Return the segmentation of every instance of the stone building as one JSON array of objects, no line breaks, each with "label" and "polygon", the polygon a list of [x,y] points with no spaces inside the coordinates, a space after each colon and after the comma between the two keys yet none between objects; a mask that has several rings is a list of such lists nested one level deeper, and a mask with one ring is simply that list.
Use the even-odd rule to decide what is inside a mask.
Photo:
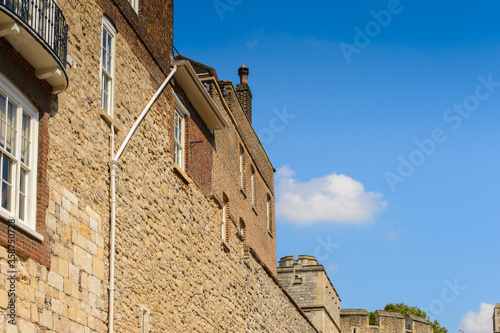
[{"label": "stone building", "polygon": [[409,314],[405,317],[401,314],[396,312],[382,311],[375,311],[375,325],[369,325],[369,314],[367,310],[355,309],[341,309],[340,312],[341,332],[344,333],[433,333],[433,328],[430,323],[421,317]]},{"label": "stone building", "polygon": [[231,81],[220,81],[214,69],[181,56],[172,58],[173,0],[53,0],[0,0],[0,157],[2,190],[0,203],[0,332],[318,332],[307,315],[277,282],[274,206],[273,167],[252,126],[251,91],[248,82],[249,68],[239,68],[240,82],[235,88]]},{"label": "stone building", "polygon": [[282,257],[279,262],[278,273],[278,279],[281,285],[290,295],[307,315],[311,320],[318,331],[326,333],[339,333],[341,329],[340,311],[341,301],[323,266],[319,264],[314,256],[299,255],[298,260],[294,260],[293,256]]},{"label": "stone building", "polygon": [[375,325],[369,325],[369,314],[367,310],[353,309],[341,309],[341,300],[323,266],[318,263],[315,257],[306,255],[299,255],[296,261],[293,256],[282,257],[279,262],[278,273],[279,284],[283,287],[310,319],[319,332],[332,333],[433,333],[433,328],[429,322],[420,317],[412,315],[404,316],[400,313],[385,311],[375,311]]},{"label": "stone building", "polygon": [[496,305],[493,312],[493,332],[496,333],[500,332],[500,303]]}]

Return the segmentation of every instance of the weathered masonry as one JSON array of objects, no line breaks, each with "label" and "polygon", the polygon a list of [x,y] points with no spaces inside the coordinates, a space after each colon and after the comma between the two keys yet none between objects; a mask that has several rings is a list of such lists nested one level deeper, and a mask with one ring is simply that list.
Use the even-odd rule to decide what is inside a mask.
[{"label": "weathered masonry", "polygon": [[[0,326],[1,332],[104,332],[109,331],[124,332],[318,332],[306,314],[278,283],[277,274],[273,167],[252,126],[252,96],[248,82],[249,68],[242,66],[239,71],[240,82],[236,87],[229,81],[220,81],[214,69],[182,56],[173,57],[173,0],[28,0],[0,0],[0,157],[1,161],[0,238]],[[172,76],[132,136],[120,159],[116,172],[116,199],[111,200],[109,162],[125,140],[133,124],[160,86],[168,76]],[[12,325],[5,314],[9,303],[8,219],[15,219],[15,321]],[[116,234],[110,238],[110,201],[115,205]],[[110,307],[112,285],[114,306]]]}]

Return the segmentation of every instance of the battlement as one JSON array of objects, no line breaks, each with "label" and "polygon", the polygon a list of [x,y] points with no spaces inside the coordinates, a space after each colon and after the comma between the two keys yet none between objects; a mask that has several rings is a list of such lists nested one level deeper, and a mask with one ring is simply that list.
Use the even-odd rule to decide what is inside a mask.
[{"label": "battlement", "polygon": [[299,255],[297,260],[294,259],[294,256],[288,256],[284,257],[279,260],[279,267],[288,267],[301,266],[299,267],[306,266],[320,266],[314,256],[306,255]]},{"label": "battlement", "polygon": [[433,333],[433,328],[431,324],[423,318],[409,314],[405,317],[401,314],[397,312],[384,311],[380,310],[375,311],[375,325],[369,325],[369,314],[367,310],[361,309],[341,309],[340,313],[341,333]]},{"label": "battlement", "polygon": [[278,275],[278,279],[280,284],[295,301],[306,314],[318,331],[340,333],[340,298],[328,276],[323,266],[319,264],[314,256],[306,255],[299,255],[296,260],[293,255],[284,257],[279,260]]}]

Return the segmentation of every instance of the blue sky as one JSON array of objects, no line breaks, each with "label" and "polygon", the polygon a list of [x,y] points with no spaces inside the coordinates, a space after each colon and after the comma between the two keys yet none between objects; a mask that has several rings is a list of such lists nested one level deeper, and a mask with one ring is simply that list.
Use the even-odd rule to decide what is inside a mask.
[{"label": "blue sky", "polygon": [[381,309],[389,302],[403,302],[423,308],[452,332],[462,328],[468,333],[491,333],[491,305],[500,302],[498,245],[500,233],[500,130],[500,29],[498,25],[499,2],[407,0],[330,2],[221,0],[192,2],[176,0],[174,16],[174,44],[181,54],[216,68],[219,78],[238,82],[237,70],[243,63],[250,68],[249,82],[253,95],[253,123],[276,169],[277,256],[305,254],[318,255],[341,297],[343,308]]}]

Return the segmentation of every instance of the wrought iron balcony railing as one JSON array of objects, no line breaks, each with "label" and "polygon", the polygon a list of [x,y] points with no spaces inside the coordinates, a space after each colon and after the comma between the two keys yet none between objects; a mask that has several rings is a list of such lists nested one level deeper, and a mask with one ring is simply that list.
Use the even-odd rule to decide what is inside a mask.
[{"label": "wrought iron balcony railing", "polygon": [[56,3],[52,0],[0,0],[0,6],[5,8],[19,19],[33,32],[40,38],[41,38],[50,49],[58,58],[64,67],[66,67],[68,28],[64,16]]}]

